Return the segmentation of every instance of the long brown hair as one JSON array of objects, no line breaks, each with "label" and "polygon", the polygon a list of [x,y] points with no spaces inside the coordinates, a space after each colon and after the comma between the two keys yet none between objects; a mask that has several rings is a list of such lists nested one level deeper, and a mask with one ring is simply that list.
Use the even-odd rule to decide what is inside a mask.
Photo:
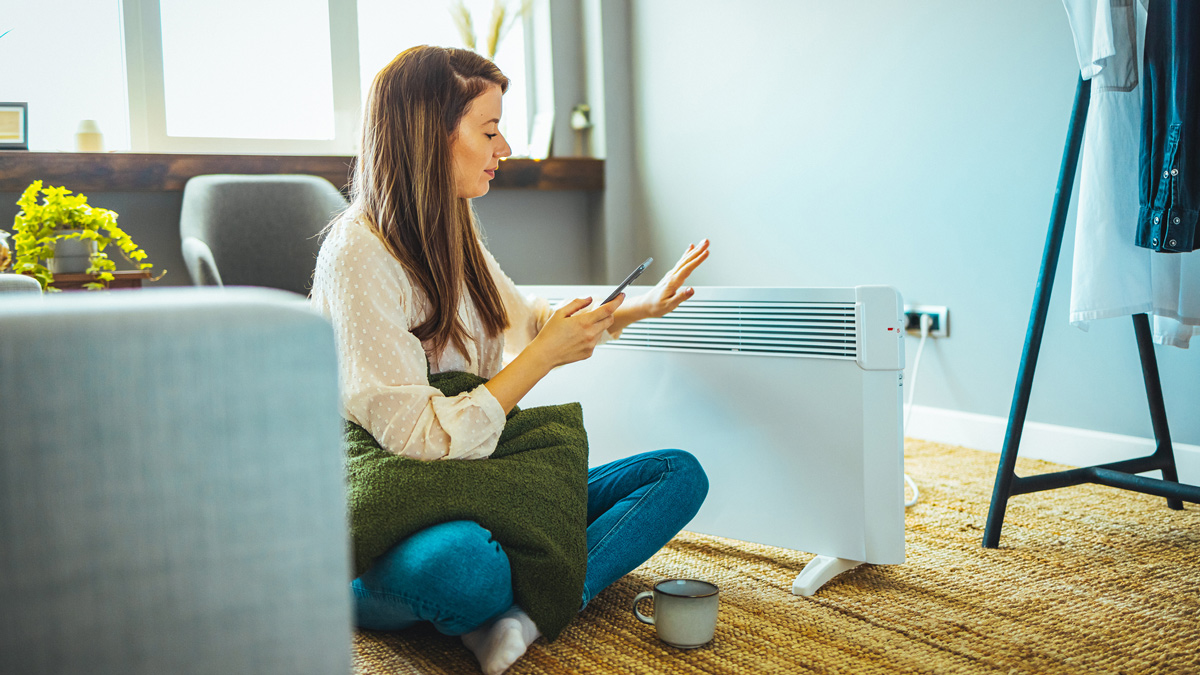
[{"label": "long brown hair", "polygon": [[457,196],[450,147],[455,133],[472,100],[496,84],[505,92],[509,81],[492,62],[468,50],[418,45],[401,53],[375,76],[365,106],[361,146],[351,187],[351,210],[361,214],[433,307],[429,316],[411,331],[421,341],[431,340],[431,355],[437,358],[451,341],[465,355],[467,339],[474,340],[460,320],[458,310],[464,281],[489,337],[494,337],[508,327],[508,317],[487,266],[471,201]]}]

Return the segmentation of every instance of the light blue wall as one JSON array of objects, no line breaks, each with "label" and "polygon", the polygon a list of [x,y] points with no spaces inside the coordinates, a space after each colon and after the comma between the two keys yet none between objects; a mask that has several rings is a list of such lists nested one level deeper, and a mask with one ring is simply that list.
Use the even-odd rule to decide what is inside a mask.
[{"label": "light blue wall", "polygon": [[588,193],[577,191],[539,191],[515,190],[495,190],[474,202],[488,247],[507,274],[518,284],[589,284],[593,275],[589,255]]},{"label": "light blue wall", "polygon": [[[908,302],[949,306],[953,336],[926,347],[916,404],[1007,417],[1024,338],[1077,76],[1072,43],[1063,6],[1055,0],[994,2],[859,0],[758,0],[736,3],[678,0],[630,0],[638,250],[670,265],[689,242],[710,236],[714,254],[693,280],[707,285],[894,285]],[[1066,324],[1074,230],[1072,213],[1030,409],[1030,420],[1144,437],[1152,436],[1131,324],[1128,319],[1098,322],[1087,334]],[[1190,412],[1200,397],[1200,354],[1159,347],[1158,352],[1173,435],[1177,441],[1200,444],[1200,420]],[[910,364],[916,344],[908,341]]]}]

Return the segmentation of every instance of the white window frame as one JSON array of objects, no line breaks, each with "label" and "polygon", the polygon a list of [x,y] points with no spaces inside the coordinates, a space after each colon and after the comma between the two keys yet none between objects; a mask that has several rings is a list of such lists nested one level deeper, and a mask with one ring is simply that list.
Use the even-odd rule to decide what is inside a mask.
[{"label": "white window frame", "polygon": [[[530,143],[541,142],[533,137],[539,133],[538,125],[553,125],[555,112],[554,89],[554,76],[552,64],[552,9],[550,0],[533,0],[529,11],[524,17],[525,52],[527,73],[526,100],[527,105],[526,140]],[[549,150],[549,147],[534,149],[531,155],[539,159],[545,158],[541,153]],[[520,149],[513,149],[520,156],[526,156]]]},{"label": "white window frame", "polygon": [[131,149],[135,152],[181,153],[334,155],[352,155],[356,153],[361,103],[360,99],[356,0],[328,0],[335,131],[333,140],[252,139],[168,136],[167,132],[161,22],[159,0],[122,0],[122,38],[124,43]]}]

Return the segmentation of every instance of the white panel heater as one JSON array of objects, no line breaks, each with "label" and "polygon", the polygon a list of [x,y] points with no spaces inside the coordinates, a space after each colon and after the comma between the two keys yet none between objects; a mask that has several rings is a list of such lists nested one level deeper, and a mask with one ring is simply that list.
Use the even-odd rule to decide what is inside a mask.
[{"label": "white panel heater", "polygon": [[[699,459],[711,480],[707,500],[687,530],[818,554],[793,582],[793,593],[809,596],[835,575],[862,563],[898,564],[904,561],[904,511],[902,413],[903,325],[901,296],[890,287],[861,286],[846,288],[773,288],[697,287],[695,295],[666,317],[637,322],[586,360],[555,369],[520,402],[524,407],[574,401],[582,403],[593,466],[648,450],[671,448],[686,449]],[[574,298],[604,299],[612,289],[605,286],[523,286],[522,291],[550,299],[553,306]]]}]

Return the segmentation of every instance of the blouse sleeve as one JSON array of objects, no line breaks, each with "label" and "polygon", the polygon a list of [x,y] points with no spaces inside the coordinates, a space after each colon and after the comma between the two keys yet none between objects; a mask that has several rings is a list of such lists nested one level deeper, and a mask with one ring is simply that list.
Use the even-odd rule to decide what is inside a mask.
[{"label": "blouse sleeve", "polygon": [[412,289],[402,268],[368,231],[357,236],[360,245],[322,248],[314,281],[313,301],[333,323],[339,360],[343,413],[346,418],[364,427],[388,452],[420,460],[483,458],[494,452],[505,423],[506,413],[485,385],[456,396],[446,396],[429,384],[427,360],[421,342],[409,331],[415,315]]},{"label": "blouse sleeve", "polygon": [[[496,285],[509,319],[509,326],[504,335],[504,363],[510,362],[518,354],[535,338],[554,312],[547,299],[531,294],[522,294],[516,284],[502,270],[492,254],[481,243],[488,266]],[[620,331],[614,334],[607,331],[601,335],[600,344],[619,337]],[[593,306],[604,298],[596,298]]]}]

